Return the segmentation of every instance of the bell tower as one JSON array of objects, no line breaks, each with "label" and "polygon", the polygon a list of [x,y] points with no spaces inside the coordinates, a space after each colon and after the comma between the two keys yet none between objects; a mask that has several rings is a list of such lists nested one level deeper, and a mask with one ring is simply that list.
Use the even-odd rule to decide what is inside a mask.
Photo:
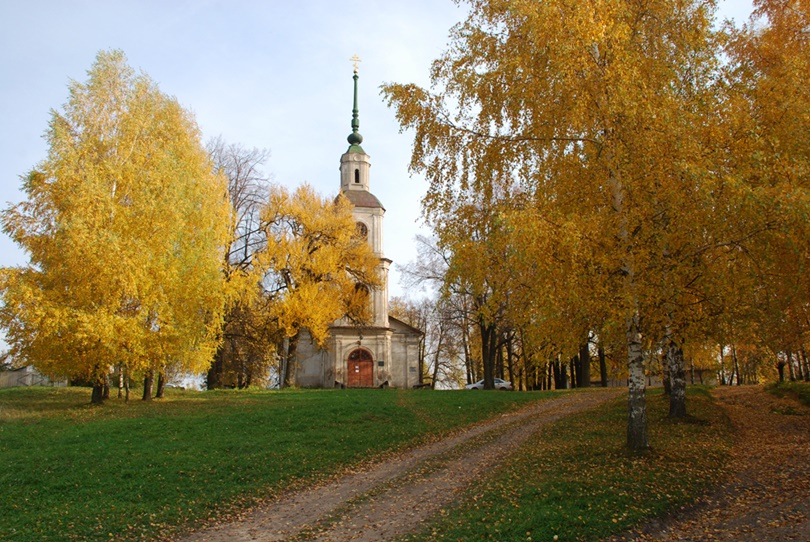
[{"label": "bell tower", "polygon": [[360,232],[364,232],[374,252],[381,259],[378,269],[383,285],[371,292],[372,308],[372,326],[388,328],[388,274],[391,261],[384,257],[383,248],[383,220],[385,209],[380,202],[370,191],[370,158],[361,146],[363,138],[359,131],[358,88],[358,58],[354,56],[353,93],[353,104],[351,125],[352,131],[347,138],[349,145],[348,150],[342,155],[340,160],[341,192],[354,205],[353,216]]},{"label": "bell tower", "polygon": [[354,62],[354,87],[351,132],[347,139],[350,147],[340,158],[340,193],[353,204],[352,214],[358,234],[364,236],[379,260],[376,270],[380,279],[380,286],[370,291],[371,321],[362,326],[357,326],[344,317],[330,325],[329,347],[321,348],[313,342],[309,330],[302,330],[296,353],[296,384],[303,387],[391,387],[408,388],[419,382],[419,348],[422,332],[388,315],[388,277],[391,260],[385,258],[383,250],[383,221],[385,209],[380,202],[370,191],[370,158],[361,146],[363,139],[359,132],[358,91],[358,61],[356,56],[350,60]]}]

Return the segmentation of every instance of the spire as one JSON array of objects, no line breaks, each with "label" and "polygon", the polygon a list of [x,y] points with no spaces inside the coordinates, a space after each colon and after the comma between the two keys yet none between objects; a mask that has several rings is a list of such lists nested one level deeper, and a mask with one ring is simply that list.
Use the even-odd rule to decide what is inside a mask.
[{"label": "spire", "polygon": [[354,73],[353,77],[354,83],[353,105],[351,127],[352,127],[352,133],[348,136],[347,141],[349,142],[350,146],[347,152],[357,152],[365,154],[365,152],[360,145],[364,139],[359,132],[359,121],[358,98],[357,92],[359,75],[358,74],[358,64],[361,60],[356,54],[349,60],[353,62],[354,68]]}]

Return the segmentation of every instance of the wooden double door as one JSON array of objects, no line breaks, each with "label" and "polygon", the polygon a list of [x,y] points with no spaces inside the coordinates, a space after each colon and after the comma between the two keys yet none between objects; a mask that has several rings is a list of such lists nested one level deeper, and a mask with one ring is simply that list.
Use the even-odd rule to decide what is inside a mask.
[{"label": "wooden double door", "polygon": [[347,387],[373,387],[373,373],[374,361],[370,352],[364,349],[358,348],[351,352],[348,358],[347,365]]}]

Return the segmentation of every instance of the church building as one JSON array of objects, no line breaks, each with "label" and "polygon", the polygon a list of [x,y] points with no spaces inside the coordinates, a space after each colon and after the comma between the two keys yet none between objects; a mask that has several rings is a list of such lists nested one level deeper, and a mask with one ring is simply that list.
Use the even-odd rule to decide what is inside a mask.
[{"label": "church building", "polygon": [[418,355],[422,332],[388,315],[388,273],[391,262],[383,254],[383,221],[385,209],[379,200],[370,191],[370,159],[361,146],[363,139],[359,132],[357,96],[358,73],[355,65],[354,78],[354,99],[351,126],[353,131],[348,137],[349,148],[340,158],[340,191],[354,206],[353,214],[358,232],[366,237],[380,261],[378,269],[382,285],[370,292],[372,318],[369,326],[357,327],[343,318],[330,326],[330,336],[327,349],[321,349],[312,341],[308,332],[303,331],[300,336],[296,355],[295,384],[301,387],[329,388],[334,387],[390,387],[407,388],[419,384]]}]

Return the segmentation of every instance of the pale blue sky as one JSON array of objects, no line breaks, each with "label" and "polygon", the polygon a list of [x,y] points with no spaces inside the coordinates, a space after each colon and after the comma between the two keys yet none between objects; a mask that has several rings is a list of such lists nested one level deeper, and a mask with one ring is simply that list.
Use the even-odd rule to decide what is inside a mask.
[{"label": "pale blue sky", "polygon": [[[293,187],[307,181],[323,194],[336,194],[339,187],[339,158],[348,146],[352,103],[352,68],[349,57],[360,55],[360,131],[372,161],[371,188],[386,207],[385,254],[399,264],[414,258],[413,242],[424,183],[410,179],[407,170],[411,139],[399,131],[392,112],[382,103],[378,87],[384,82],[426,82],[431,61],[442,51],[450,26],[462,19],[464,11],[448,0],[344,1],[252,1],[0,0],[0,120],[0,205],[22,200],[19,178],[45,156],[44,134],[50,111],[66,101],[68,79],[83,80],[99,49],[122,48],[132,66],[144,71],[194,113],[206,139],[222,134],[227,141],[271,150],[266,169],[280,183]],[[24,256],[6,235],[0,234],[0,266],[24,263]],[[397,277],[392,281],[393,293],[398,293]]]},{"label": "pale blue sky", "polygon": [[[450,27],[464,18],[465,9],[448,0],[288,0],[0,0],[0,207],[22,200],[19,177],[45,157],[44,133],[51,108],[59,108],[67,98],[68,79],[83,80],[99,49],[122,48],[132,66],[149,74],[166,93],[176,96],[183,106],[193,111],[206,139],[221,135],[229,142],[271,150],[266,169],[280,183],[293,187],[307,181],[323,194],[336,194],[339,187],[339,157],[347,149],[346,136],[350,133],[352,69],[349,57],[360,55],[360,131],[372,160],[371,189],[386,207],[385,254],[400,265],[416,258],[413,238],[417,231],[420,199],[425,187],[423,179],[409,177],[407,168],[413,136],[400,133],[392,111],[383,104],[378,87],[385,82],[414,82],[426,86],[431,61],[443,51]],[[0,232],[0,266],[25,264],[25,255]],[[750,0],[721,1],[721,15],[743,21],[750,10]],[[391,295],[403,294],[395,267],[391,279]]]}]

